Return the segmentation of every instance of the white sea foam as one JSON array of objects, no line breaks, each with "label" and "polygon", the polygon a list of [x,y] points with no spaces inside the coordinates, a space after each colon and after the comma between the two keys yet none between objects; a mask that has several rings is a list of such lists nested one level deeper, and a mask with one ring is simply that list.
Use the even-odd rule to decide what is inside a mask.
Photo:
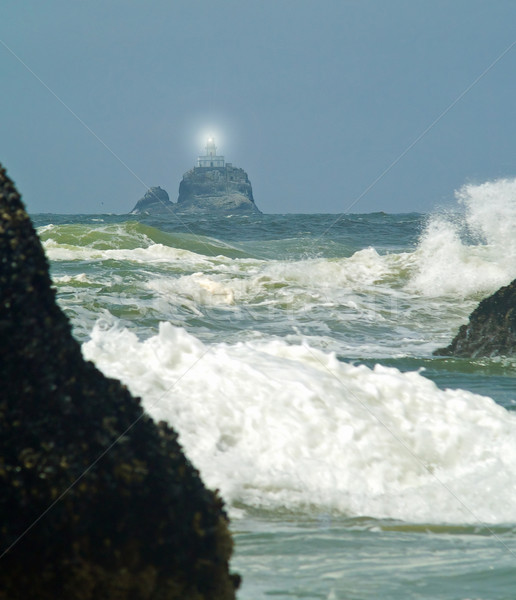
[{"label": "white sea foam", "polygon": [[55,230],[56,226],[53,224],[48,224],[37,228],[37,232],[39,236],[40,236],[50,231]]},{"label": "white sea foam", "polygon": [[168,277],[156,278],[149,280],[146,284],[147,288],[169,299],[170,302],[184,302],[184,299],[189,299],[193,305],[211,306],[228,305],[234,304],[235,295],[234,286],[230,285],[218,277],[209,276],[202,272],[197,272],[190,275],[185,275],[175,278]]},{"label": "white sea foam", "polygon": [[52,282],[61,284],[70,283],[91,283],[91,281],[85,273],[81,273],[76,275],[72,275],[54,276]]},{"label": "white sea foam", "polygon": [[[152,244],[146,247],[111,249],[105,249],[88,246],[78,246],[60,243],[50,238],[43,242],[44,249],[49,259],[53,261],[65,261],[84,260],[93,261],[112,260],[151,264],[156,263],[169,263],[181,261],[185,263],[191,262],[197,264],[209,264],[209,259],[201,255],[187,250],[175,248],[161,244]],[[220,260],[225,257],[215,257]]]},{"label": "white sea foam", "polygon": [[[446,345],[480,299],[516,278],[516,180],[504,180],[476,186],[466,186],[457,192],[458,203],[465,209],[463,215],[432,215],[416,249],[382,255],[373,247],[364,248],[349,256],[265,260],[241,256],[207,255],[204,250],[222,251],[223,244],[206,238],[207,245],[189,240],[189,250],[166,244],[185,243],[185,239],[167,235],[142,226],[113,225],[93,231],[77,225],[79,240],[75,243],[75,226],[51,227],[45,232],[45,250],[55,265],[56,282],[68,296],[62,300],[69,307],[86,299],[94,320],[97,307],[86,295],[96,298],[101,287],[108,310],[126,316],[128,301],[115,277],[113,264],[101,265],[88,275],[91,285],[86,281],[56,279],[66,271],[67,261],[118,262],[123,264],[123,285],[131,285],[130,296],[136,310],[179,325],[195,314],[205,324],[211,318],[236,319],[234,331],[264,332],[299,340],[302,335],[309,336],[312,345],[337,351],[342,356],[393,356],[430,354],[435,348]],[[75,284],[81,296],[71,293]]]},{"label": "white sea foam", "polygon": [[331,259],[316,259],[292,261],[279,260],[271,261],[236,259],[221,261],[206,260],[203,271],[182,276],[175,280],[167,276],[149,280],[147,287],[160,294],[168,296],[183,295],[194,299],[201,304],[232,304],[236,302],[252,304],[278,304],[285,306],[304,308],[311,304],[319,306],[323,303],[334,305],[357,306],[360,301],[355,295],[359,293],[378,293],[381,285],[395,280],[398,272],[410,262],[410,254],[380,256],[372,247],[358,252],[349,258]]},{"label": "white sea foam", "polygon": [[146,410],[155,418],[167,420],[178,430],[183,446],[209,486],[220,489],[226,502],[277,509],[337,511],[345,514],[395,518],[413,522],[516,522],[516,418],[490,399],[461,390],[441,390],[418,373],[404,373],[377,365],[374,369],[339,362],[334,355],[318,351],[306,344],[290,345],[283,341],[206,345],[183,329],[162,322],[158,333],[142,342],[126,328],[96,326],[82,351],[108,375],[122,379],[134,394],[142,396]]}]

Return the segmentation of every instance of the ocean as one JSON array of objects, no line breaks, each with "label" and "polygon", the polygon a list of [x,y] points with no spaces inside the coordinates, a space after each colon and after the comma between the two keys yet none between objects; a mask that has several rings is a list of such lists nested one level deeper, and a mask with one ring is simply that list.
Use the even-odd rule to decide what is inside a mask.
[{"label": "ocean", "polygon": [[481,299],[516,278],[516,180],[507,179],[464,187],[456,193],[456,205],[430,214],[278,214],[238,216],[31,215],[49,260],[59,304],[70,319],[85,356],[107,375],[122,380],[156,420],[166,420],[178,431],[182,445],[208,486],[221,491],[230,519],[236,547],[231,567],[243,576],[239,600],[311,598],[329,600],[397,599],[512,600],[516,593],[516,358],[455,359],[432,356],[434,350],[447,345]]}]

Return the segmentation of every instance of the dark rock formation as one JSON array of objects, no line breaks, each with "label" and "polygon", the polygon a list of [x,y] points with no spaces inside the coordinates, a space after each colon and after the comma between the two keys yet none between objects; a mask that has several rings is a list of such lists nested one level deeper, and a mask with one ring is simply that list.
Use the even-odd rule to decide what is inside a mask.
[{"label": "dark rock formation", "polygon": [[510,355],[516,353],[516,279],[510,285],[503,287],[491,296],[481,301],[479,305],[470,316],[468,324],[462,326],[449,346],[435,351],[435,355],[466,357],[475,358],[485,356]]},{"label": "dark rock formation", "polygon": [[179,189],[179,195],[177,205],[177,210],[183,212],[214,212],[226,214],[260,212],[254,202],[251,184],[245,170],[229,165],[222,167],[196,167],[184,174]]},{"label": "dark rock formation", "polygon": [[107,378],[82,357],[80,346],[72,337],[69,323],[56,304],[44,252],[14,186],[0,166],[0,584],[0,600],[109,600],[234,599],[238,578],[227,571],[232,544],[221,500],[204,486],[196,470],[184,456],[175,432],[164,423],[155,424],[120,382]]},{"label": "dark rock formation", "polygon": [[139,200],[131,212],[131,214],[154,214],[170,212],[173,208],[174,204],[170,201],[168,193],[160,187],[152,187],[145,193],[144,197]]}]

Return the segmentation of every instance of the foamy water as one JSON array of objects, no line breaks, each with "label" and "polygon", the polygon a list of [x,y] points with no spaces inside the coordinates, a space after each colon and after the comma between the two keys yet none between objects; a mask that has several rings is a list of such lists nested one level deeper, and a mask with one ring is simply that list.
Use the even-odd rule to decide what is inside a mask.
[{"label": "foamy water", "polygon": [[41,217],[39,230],[51,263],[58,301],[70,318],[85,355],[107,374],[124,380],[154,418],[167,420],[179,433],[184,449],[210,487],[220,489],[232,517],[237,550],[231,567],[245,577],[239,598],[382,598],[507,599],[514,589],[516,451],[514,359],[456,360],[433,357],[432,350],[447,345],[482,297],[514,279],[515,180],[504,180],[458,190],[456,211],[431,215],[350,215],[336,221],[333,215],[259,215],[244,219],[191,219],[186,229],[163,218],[142,223],[125,216],[65,216]]},{"label": "foamy water", "polygon": [[[386,321],[400,331],[410,329],[414,319],[424,324],[426,315],[432,314],[443,323],[443,331],[456,328],[460,318],[464,319],[478,300],[516,278],[516,244],[513,232],[516,225],[516,180],[503,180],[476,186],[466,186],[457,192],[458,205],[464,208],[462,213],[434,215],[430,217],[417,245],[406,252],[379,252],[373,247],[362,248],[348,256],[273,260],[238,256],[236,247],[208,238],[190,237],[189,249],[155,242],[165,236],[151,227],[139,228],[134,224],[96,225],[94,232],[74,225],[58,227],[48,226],[41,230],[47,255],[54,263],[80,261],[104,263],[112,262],[150,268],[149,277],[142,277],[140,272],[127,272],[124,276],[134,284],[135,289],[158,313],[166,304],[172,312],[175,306],[183,306],[200,315],[206,307],[231,307],[250,311],[283,310],[289,321],[300,319],[302,323],[313,310],[312,320],[321,323],[317,310],[322,307],[334,312],[335,319],[345,328],[349,322]],[[446,298],[446,303],[435,304],[434,298]],[[98,270],[99,281],[91,283],[107,284]],[[398,354],[401,348],[391,347],[391,353]],[[270,313],[270,318],[277,320],[279,315]],[[417,348],[410,346],[407,351],[414,352]],[[435,328],[431,322],[430,337]],[[111,278],[112,268],[106,272]],[[149,299],[149,290],[155,298]]]},{"label": "foamy water", "polygon": [[429,216],[417,243],[400,251],[378,251],[373,245],[339,256],[307,256],[301,245],[293,258],[263,258],[248,251],[245,240],[229,243],[210,237],[171,234],[136,223],[48,226],[41,229],[47,254],[54,264],[76,265],[72,272],[55,273],[54,280],[61,291],[60,301],[75,321],[76,329],[91,339],[83,346],[85,355],[108,374],[124,381],[155,418],[170,421],[179,431],[183,445],[209,485],[220,489],[228,504],[306,510],[312,507],[352,515],[434,522],[516,521],[516,510],[510,506],[516,480],[516,434],[513,416],[490,399],[462,390],[441,390],[424,376],[378,366],[373,369],[352,364],[354,358],[429,356],[434,348],[446,344],[480,298],[516,277],[516,246],[512,233],[516,225],[516,181],[504,180],[477,186],[466,186],[456,193],[461,212]]},{"label": "foamy water", "polygon": [[417,373],[404,373],[379,365],[373,369],[339,362],[334,355],[321,352],[307,345],[290,345],[281,340],[259,343],[205,345],[184,330],[163,322],[156,335],[142,342],[126,329],[95,327],[91,341],[83,346],[85,357],[92,360],[108,375],[122,379],[133,393],[143,397],[145,409],[156,419],[173,423],[188,454],[210,487],[218,488],[228,503],[296,510],[313,508],[346,514],[394,518],[417,522],[446,522],[463,523],[516,521],[516,507],[512,501],[516,490],[516,418],[490,399],[461,390],[443,391]]}]

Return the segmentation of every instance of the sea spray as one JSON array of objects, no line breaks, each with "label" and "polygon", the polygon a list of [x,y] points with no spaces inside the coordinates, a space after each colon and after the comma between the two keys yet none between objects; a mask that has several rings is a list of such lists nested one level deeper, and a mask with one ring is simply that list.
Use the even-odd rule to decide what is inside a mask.
[{"label": "sea spray", "polygon": [[513,263],[516,256],[516,238],[514,234],[516,226],[516,178],[511,179],[502,179],[483,183],[479,185],[467,184],[460,188],[456,193],[456,197],[459,203],[464,206],[467,224],[473,235],[486,244],[498,248],[501,258]]},{"label": "sea spray", "polygon": [[416,269],[408,288],[428,296],[454,296],[460,298],[474,297],[479,298],[492,292],[516,278],[516,179],[503,179],[478,185],[469,184],[462,187],[455,193],[459,206],[463,208],[461,213],[445,214],[437,213],[430,216],[415,253]]},{"label": "sea spray", "polygon": [[346,515],[392,518],[413,522],[464,523],[516,521],[516,418],[488,398],[460,390],[441,390],[417,372],[405,373],[378,365],[374,369],[340,362],[332,355],[303,344],[289,344],[281,340],[227,344],[205,344],[181,328],[162,323],[157,334],[143,341],[125,328],[95,326],[91,340],[82,347],[85,357],[93,360],[107,375],[120,378],[134,394],[141,395],[146,409],[154,418],[169,421],[178,431],[186,451],[209,485],[219,489],[228,504],[300,511],[334,511]]}]

